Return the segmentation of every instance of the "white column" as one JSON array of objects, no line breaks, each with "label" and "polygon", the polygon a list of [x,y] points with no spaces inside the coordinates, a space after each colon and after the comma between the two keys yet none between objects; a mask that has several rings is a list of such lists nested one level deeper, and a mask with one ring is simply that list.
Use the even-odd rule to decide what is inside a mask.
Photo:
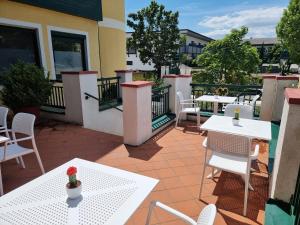
[{"label": "white column", "polygon": [[122,96],[122,91],[121,84],[127,82],[132,82],[133,72],[132,70],[116,70],[115,72],[117,77],[120,77],[119,83],[120,85],[120,89],[119,87],[120,92],[120,96]]},{"label": "white column", "polygon": [[262,120],[269,121],[280,121],[282,115],[282,111],[284,100],[284,92],[285,88],[292,87],[296,87],[298,83],[299,79],[297,76],[281,76],[277,74],[272,74],[274,75],[269,75],[263,76],[264,81],[263,86],[263,91],[261,108],[260,117]]},{"label": "white column", "polygon": [[278,140],[277,145],[274,166],[272,177],[271,196],[272,198],[281,200],[287,202],[289,202],[291,196],[294,192],[297,178],[300,161],[300,121],[299,117],[300,113],[300,89],[288,88],[285,91],[285,97]]},{"label": "white column", "polygon": [[151,105],[152,97],[151,99],[152,91],[152,87],[153,83],[145,81],[134,81],[132,82],[128,82],[121,84],[123,93],[122,97],[123,101],[123,131],[124,143],[133,146],[137,146],[143,143],[147,140],[152,136],[152,109]]},{"label": "white column", "polygon": [[[64,94],[65,106],[65,120],[71,122],[79,124],[83,124],[83,115],[82,111],[83,109],[82,105],[81,90],[80,80],[81,76],[87,76],[92,74],[97,77],[97,71],[82,71],[80,72],[62,72],[63,90]],[[97,81],[95,81],[96,85]]]},{"label": "white column", "polygon": [[164,76],[163,77],[165,86],[166,85],[171,85],[171,88],[169,90],[169,103],[170,109],[172,113],[177,114],[177,106],[178,108],[176,92],[178,91],[178,84],[177,80],[178,76],[174,75],[166,75]]},{"label": "white column", "polygon": [[282,114],[284,103],[284,98],[285,100],[284,93],[286,88],[296,87],[298,86],[299,78],[295,76],[277,76],[276,79],[276,92],[275,99],[272,116],[272,121],[280,121]]},{"label": "white column", "polygon": [[269,75],[271,76],[263,76],[263,90],[260,115],[261,120],[267,121],[271,121],[272,119],[272,115],[273,107],[275,96],[276,81],[276,77],[275,75],[273,76]]}]

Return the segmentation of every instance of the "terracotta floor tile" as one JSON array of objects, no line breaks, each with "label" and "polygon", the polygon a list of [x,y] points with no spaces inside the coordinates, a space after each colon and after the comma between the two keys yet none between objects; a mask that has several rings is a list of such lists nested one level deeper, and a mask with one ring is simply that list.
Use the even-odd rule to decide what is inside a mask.
[{"label": "terracotta floor tile", "polygon": [[168,163],[171,168],[176,167],[180,167],[185,166],[184,162],[179,159],[170,159],[172,160],[168,160]]},{"label": "terracotta floor tile", "polygon": [[171,197],[171,201],[174,202],[184,201],[194,199],[194,197],[188,188],[184,187],[180,187],[182,188],[169,189],[169,193]]},{"label": "terracotta floor tile", "polygon": [[201,184],[200,183],[201,176],[196,174],[197,175],[193,174],[189,174],[191,175],[184,175],[179,177],[183,185],[188,186],[197,184]]},{"label": "terracotta floor tile", "polygon": [[160,179],[170,177],[174,177],[176,175],[174,171],[170,168],[164,168],[166,169],[162,169],[156,170],[156,172],[158,175],[158,176]]},{"label": "terracotta floor tile", "polygon": [[167,189],[170,189],[178,187],[181,187],[182,185],[182,184],[181,180],[177,177],[173,177],[169,178],[166,178],[161,180],[161,182],[165,185],[163,186]]},{"label": "terracotta floor tile", "polygon": [[[264,224],[264,205],[268,197],[268,188],[269,184],[266,164],[268,160],[268,144],[264,142],[259,142],[261,148],[258,163],[252,164],[257,171],[251,174],[250,182],[256,191],[249,193],[248,202],[248,212],[247,217],[242,217],[244,189],[244,183],[240,177],[223,172],[213,179],[205,178],[212,170],[206,169],[202,198],[198,201],[205,152],[201,144],[206,136],[196,130],[195,123],[185,122],[175,130],[171,125],[139,147],[125,146],[121,137],[85,129],[79,126],[53,121],[48,123],[38,126],[35,132],[38,147],[46,172],[76,157],[85,159],[110,166],[126,170],[154,178],[159,179],[158,184],[128,221],[126,225],[141,225],[145,224],[148,208],[151,201],[158,200],[196,219],[201,210],[208,204],[212,203],[216,205],[218,212],[215,225],[235,225]],[[2,163],[2,173],[5,194],[10,191],[24,184],[41,175],[35,155],[31,154],[24,157],[27,168],[22,170],[14,160]],[[151,224],[180,225],[185,224],[177,218],[159,209],[155,209],[152,217]]]},{"label": "terracotta floor tile", "polygon": [[190,174],[190,171],[185,167],[187,166],[182,166],[184,167],[175,167],[171,169],[175,172],[175,174],[178,176],[186,175]]}]

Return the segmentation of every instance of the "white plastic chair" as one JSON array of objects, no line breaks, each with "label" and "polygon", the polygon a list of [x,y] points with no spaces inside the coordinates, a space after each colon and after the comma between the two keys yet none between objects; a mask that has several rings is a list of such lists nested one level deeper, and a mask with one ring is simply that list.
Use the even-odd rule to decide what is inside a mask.
[{"label": "white plastic chair", "polygon": [[177,111],[177,115],[176,126],[176,128],[180,119],[181,115],[191,113],[196,113],[197,117],[197,125],[199,128],[200,124],[200,109],[201,108],[197,107],[197,103],[192,99],[187,99],[185,100],[183,96],[182,92],[178,91],[177,93],[177,97],[179,100],[179,105],[180,105]]},{"label": "white plastic chair", "polygon": [[254,108],[253,107],[249,105],[235,104],[228,104],[225,108],[224,116],[233,117],[234,117],[235,112],[234,112],[238,107],[240,110],[240,118],[249,119],[253,119],[253,112]]},{"label": "white plastic chair", "polygon": [[[43,174],[45,173],[40,156],[39,155],[34,136],[34,128],[35,116],[31,114],[25,113],[17,113],[13,119],[12,125],[12,129],[8,131],[12,132],[12,140],[8,141],[4,147],[0,147],[0,163],[15,158],[19,158],[22,167],[25,168],[25,165],[22,156],[32,153],[35,153],[41,170]],[[27,140],[32,140],[32,148],[26,148],[19,145],[18,143]],[[1,183],[0,187],[1,195],[3,194],[2,177],[1,172],[1,163],[0,166],[0,175]],[[16,134],[21,134],[26,136],[21,138],[16,139]]]},{"label": "white plastic chair", "polygon": [[5,136],[9,138],[9,135],[7,125],[7,120],[8,108],[1,106],[0,107],[0,133],[5,133]]},{"label": "white plastic chair", "polygon": [[216,215],[216,211],[217,213],[216,207],[214,204],[210,204],[205,207],[200,213],[197,221],[194,220],[188,216],[158,201],[152,201],[150,205],[146,222],[146,225],[149,225],[150,223],[152,212],[155,207],[158,207],[175,216],[181,219],[187,223],[187,224],[196,225],[213,225]]},{"label": "white plastic chair", "polygon": [[[214,168],[221,170],[240,175],[244,178],[245,182],[245,187],[244,206],[243,215],[246,216],[249,184],[250,173],[251,159],[251,155],[252,141],[249,137],[240,136],[218,132],[209,131],[208,134],[206,146],[205,159],[203,172],[201,180],[201,183],[199,195],[199,200],[201,197],[205,172],[207,166],[212,167],[212,179],[214,176]],[[208,158],[208,149],[212,152]]]}]

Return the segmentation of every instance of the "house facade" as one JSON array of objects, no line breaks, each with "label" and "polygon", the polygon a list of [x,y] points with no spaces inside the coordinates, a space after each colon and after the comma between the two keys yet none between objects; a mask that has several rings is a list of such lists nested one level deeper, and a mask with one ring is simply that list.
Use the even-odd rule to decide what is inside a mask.
[{"label": "house facade", "polygon": [[[192,59],[196,58],[197,55],[201,54],[202,50],[208,42],[212,41],[213,39],[205,36],[196,32],[192,31],[188,29],[180,29],[180,34],[185,36],[186,38],[186,43],[180,47],[178,51],[180,55],[181,54],[185,54],[189,57],[188,58]],[[152,64],[143,64],[139,58],[139,54],[136,49],[133,49],[127,48],[127,57],[126,61],[127,65],[127,69],[137,70],[144,71],[150,71],[154,70],[154,65]],[[132,32],[127,32],[126,34],[126,38],[132,37],[131,36]]]},{"label": "house facade", "polygon": [[125,47],[126,49],[124,0],[91,0],[84,4],[82,2],[74,0],[66,0],[62,1],[58,0],[47,1],[37,0],[18,0],[12,1],[4,0],[0,0],[0,73],[4,71],[11,64],[19,60],[30,63],[33,63],[44,68],[50,75],[51,79],[60,78],[61,71],[80,71],[89,70],[98,71],[99,76],[107,77],[114,75],[116,69],[126,69]]}]

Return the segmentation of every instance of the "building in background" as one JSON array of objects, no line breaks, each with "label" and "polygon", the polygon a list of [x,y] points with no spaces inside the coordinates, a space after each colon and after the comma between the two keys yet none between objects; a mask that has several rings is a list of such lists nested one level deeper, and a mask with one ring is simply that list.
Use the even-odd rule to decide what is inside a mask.
[{"label": "building in background", "polygon": [[275,45],[275,44],[279,43],[277,39],[278,38],[252,38],[248,39],[245,39],[245,41],[249,41],[252,46],[256,48],[260,54],[263,48],[264,54],[264,55],[268,55],[268,54]]},{"label": "building in background", "polygon": [[12,1],[4,0],[0,0],[0,73],[4,71],[9,65],[14,63],[19,60],[35,64],[42,67],[49,72],[52,79],[60,78],[60,71],[74,71],[95,70],[104,77],[114,75],[116,69],[126,69],[126,58],[125,17],[124,0],[92,0],[83,2],[74,0],[66,0],[62,1],[58,0],[45,1],[35,0],[16,0]]},{"label": "building in background", "polygon": [[[197,55],[201,54],[202,50],[207,43],[213,40],[213,39],[205,36],[196,32],[192,31],[188,29],[181,29],[179,34],[187,36],[186,37],[186,43],[180,47],[181,48],[177,51],[181,54],[185,54],[189,57],[188,58],[192,59],[196,58]],[[152,64],[143,64],[139,58],[139,54],[136,49],[127,48],[127,69],[137,70],[142,71],[153,71],[154,69],[154,65]],[[132,32],[127,32],[126,35],[127,39],[131,36]]]}]

